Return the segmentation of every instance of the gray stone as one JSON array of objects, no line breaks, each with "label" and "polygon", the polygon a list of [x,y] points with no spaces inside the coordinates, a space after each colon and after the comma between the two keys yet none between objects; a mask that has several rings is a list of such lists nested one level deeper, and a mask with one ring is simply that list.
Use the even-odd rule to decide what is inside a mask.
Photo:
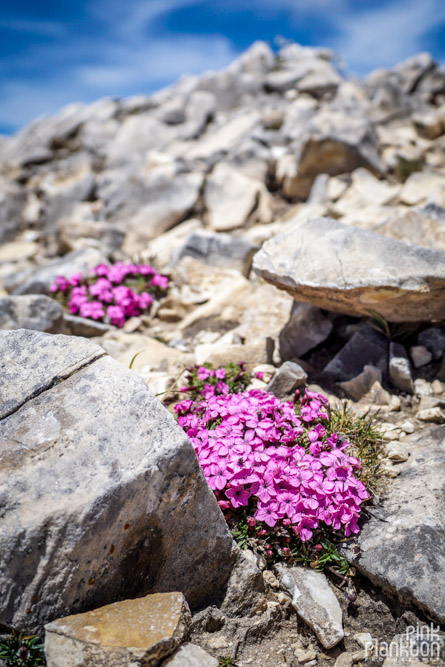
[{"label": "gray stone", "polygon": [[49,293],[51,287],[59,275],[63,275],[69,277],[77,273],[85,274],[96,266],[103,263],[108,264],[108,260],[104,257],[100,251],[94,248],[84,248],[67,254],[63,257],[50,262],[35,271],[30,278],[25,281],[22,285],[14,290],[14,295]]},{"label": "gray stone", "polygon": [[203,182],[203,175],[199,173],[171,174],[164,174],[161,168],[145,174],[139,170],[136,172],[119,169],[112,171],[107,171],[100,180],[98,188],[98,195],[104,203],[104,214],[107,219],[122,225],[134,234],[142,241],[147,241],[166,231],[185,218],[192,210],[197,202]]},{"label": "gray stone", "polygon": [[285,361],[297,357],[301,357],[307,352],[326,340],[332,331],[333,327],[332,319],[323,314],[319,309],[308,304],[293,302],[290,319],[282,330],[279,335],[279,342],[281,359]]},{"label": "gray stone", "polygon": [[436,326],[437,327],[431,327],[423,331],[418,335],[417,340],[418,344],[427,348],[431,353],[434,359],[437,360],[441,358],[445,351],[445,328]]},{"label": "gray stone", "polygon": [[177,262],[184,256],[190,256],[212,266],[220,266],[237,269],[246,276],[249,272],[253,255],[258,250],[259,246],[246,238],[240,237],[236,237],[223,233],[218,234],[207,230],[197,230],[190,235],[178,253]]},{"label": "gray stone", "polygon": [[230,573],[232,541],[223,516],[200,468],[189,440],[136,374],[105,355],[100,347],[84,339],[26,331],[0,332],[1,386],[0,457],[0,504],[2,516],[0,579],[0,623],[28,631],[40,630],[42,624],[69,613],[77,613],[125,598],[143,595],[153,591],[182,591],[192,606],[204,605],[223,587]]},{"label": "gray stone", "polygon": [[385,335],[378,331],[369,324],[364,324],[352,337],[324,368],[323,373],[335,381],[345,381],[350,380],[360,374],[366,364],[374,366],[384,372],[386,371],[388,359],[388,341]]},{"label": "gray stone", "polygon": [[204,196],[207,209],[210,228],[216,231],[229,231],[243,226],[258,205],[261,192],[265,190],[264,185],[258,181],[247,177],[228,163],[220,161],[207,179]]},{"label": "gray stone", "polygon": [[380,383],[382,379],[382,371],[374,366],[370,365],[365,365],[362,372],[357,376],[347,381],[342,382],[338,385],[346,392],[346,394],[355,401],[359,401],[363,397],[369,392],[375,383]]},{"label": "gray stone", "polygon": [[0,176],[0,242],[2,243],[14,238],[15,236],[24,226],[23,213],[26,201],[26,193],[17,184],[10,180]]},{"label": "gray stone", "polygon": [[169,658],[162,663],[162,667],[218,667],[219,661],[204,650],[204,649],[196,645],[189,643],[185,643],[180,646]]},{"label": "gray stone", "polygon": [[173,592],[155,594],[132,600],[125,600],[83,613],[55,620],[45,626],[45,656],[48,667],[128,667],[142,667],[159,665],[161,660],[171,654],[187,635],[191,622],[191,613],[182,593]]},{"label": "gray stone", "polygon": [[65,312],[64,317],[65,334],[66,333],[76,336],[80,336],[90,338],[97,336],[102,336],[115,328],[111,325],[90,319],[77,316]]},{"label": "gray stone", "polygon": [[429,364],[432,360],[432,354],[427,348],[422,345],[419,345],[410,347],[410,353],[411,359],[415,368],[419,368]]},{"label": "gray stone", "polygon": [[104,255],[108,256],[120,248],[125,237],[125,232],[108,222],[93,220],[81,220],[63,219],[58,221],[55,232],[58,253],[63,255],[74,250],[86,247],[94,247],[101,251]]},{"label": "gray stone", "polygon": [[347,226],[333,219],[319,217],[300,221],[288,231],[270,239],[254,257],[253,268],[261,277],[292,294],[295,299],[311,303],[319,307],[355,316],[366,315],[376,312],[387,320],[393,322],[440,320],[445,312],[445,253],[402,243],[373,232]]},{"label": "gray stone", "polygon": [[411,455],[406,463],[399,464],[400,475],[387,486],[381,505],[374,508],[370,520],[364,524],[358,538],[360,555],[346,554],[358,570],[384,589],[396,594],[403,600],[414,603],[427,611],[433,617],[444,623],[445,615],[445,599],[439,582],[443,581],[445,574],[445,556],[443,550],[445,531],[443,524],[444,491],[442,473],[445,463],[445,425],[407,437],[404,442]]},{"label": "gray stone", "polygon": [[289,567],[281,562],[274,567],[283,589],[288,591],[292,598],[292,605],[296,610],[299,616],[312,628],[322,645],[327,649],[333,648],[343,639],[344,635],[342,624],[342,612],[338,601],[330,587],[326,577],[323,573],[300,567]]},{"label": "gray stone", "polygon": [[233,550],[234,564],[220,609],[226,615],[230,617],[237,617],[246,615],[254,611],[265,591],[262,573],[258,567],[234,544]]},{"label": "gray stone", "polygon": [[270,73],[266,76],[264,84],[265,88],[268,92],[277,92],[282,94],[291,89],[296,89],[303,93],[307,93],[317,97],[321,97],[325,94],[334,92],[342,80],[340,76],[329,61],[320,58],[308,57],[307,56],[288,64],[285,69],[275,71]]},{"label": "gray stone", "polygon": [[322,110],[311,119],[306,129],[299,140],[295,158],[296,167],[294,175],[289,176],[283,186],[284,193],[288,196],[306,199],[309,195],[314,180],[317,175],[323,173],[333,176],[351,172],[358,167],[365,167],[375,172],[379,173],[384,170],[378,154],[375,132],[367,119],[358,117],[348,116],[340,112],[335,112],[328,109]]},{"label": "gray stone", "polygon": [[18,296],[0,297],[0,329],[7,329],[11,330],[20,329],[28,329],[53,333],[60,331],[62,325],[63,313],[63,307],[55,300],[43,295],[24,295]]},{"label": "gray stone", "polygon": [[298,388],[304,386],[307,379],[307,375],[303,368],[297,363],[291,361],[287,361],[283,363],[265,389],[279,398],[283,398],[285,396],[290,394]]},{"label": "gray stone", "polygon": [[401,343],[390,342],[389,363],[389,377],[392,384],[397,388],[406,393],[413,393],[414,389],[410,363],[405,348]]}]

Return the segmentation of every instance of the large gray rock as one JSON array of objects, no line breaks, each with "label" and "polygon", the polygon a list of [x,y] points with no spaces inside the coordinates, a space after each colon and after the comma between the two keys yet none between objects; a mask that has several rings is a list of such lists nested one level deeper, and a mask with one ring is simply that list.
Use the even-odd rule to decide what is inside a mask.
[{"label": "large gray rock", "polygon": [[314,304],[319,307],[356,316],[367,315],[377,312],[387,320],[392,322],[441,320],[445,311],[445,253],[407,244],[386,238],[376,233],[347,226],[331,218],[318,217],[300,221],[288,231],[270,239],[254,257],[253,268],[259,275],[278,287],[287,290],[295,299]]},{"label": "large gray rock", "polygon": [[370,324],[364,324],[352,337],[348,342],[333,358],[326,366],[323,371],[325,375],[336,381],[347,381],[357,377],[363,370],[366,365],[371,365],[382,371],[386,371],[388,360],[388,340],[385,335],[375,329]]},{"label": "large gray rock", "polygon": [[304,370],[299,364],[292,361],[285,361],[280,367],[267,386],[266,390],[279,398],[282,398],[294,392],[297,388],[305,385],[308,376]]},{"label": "large gray rock", "polygon": [[51,287],[59,275],[69,277],[77,273],[85,274],[99,264],[108,264],[108,260],[104,257],[100,251],[94,248],[83,248],[69,253],[63,257],[50,262],[38,269],[22,284],[13,293],[17,295],[30,294],[49,293]]},{"label": "large gray rock", "polygon": [[176,261],[178,261],[185,256],[190,256],[212,266],[220,266],[237,269],[246,276],[249,272],[253,255],[259,249],[258,245],[245,238],[234,237],[229,234],[221,233],[214,233],[208,230],[195,230],[188,238],[177,254]]},{"label": "large gray rock", "polygon": [[163,233],[185,218],[197,203],[203,181],[203,175],[199,173],[171,174],[156,170],[147,174],[120,169],[105,172],[99,183],[98,194],[104,204],[104,214],[107,219],[122,224],[141,239],[147,241]]},{"label": "large gray rock", "polygon": [[22,296],[0,297],[0,329],[7,329],[11,330],[20,329],[28,329],[53,333],[59,331],[63,320],[63,307],[55,300],[43,295],[24,295]]},{"label": "large gray rock", "polygon": [[351,172],[358,167],[365,167],[376,172],[381,172],[383,167],[378,154],[375,132],[366,118],[354,116],[348,116],[343,113],[327,109],[319,112],[309,123],[298,143],[295,158],[295,167],[293,171],[288,173],[283,182],[283,190],[286,196],[306,199],[309,195],[314,180],[317,175],[323,173],[334,175]]},{"label": "large gray rock", "polygon": [[445,621],[445,600],[441,583],[445,576],[445,557],[443,549],[445,534],[443,522],[444,492],[442,473],[445,463],[445,425],[407,438],[404,442],[406,448],[411,454],[407,462],[399,464],[400,475],[387,487],[381,505],[374,508],[370,520],[364,524],[358,539],[360,550],[359,555],[347,554],[359,571],[366,575],[376,584],[406,600],[415,603],[441,622]]},{"label": "large gray rock", "polygon": [[290,567],[282,563],[278,563],[275,568],[281,587],[289,593],[292,599],[292,605],[300,616],[314,631],[323,646],[328,649],[332,648],[342,640],[344,636],[342,624],[342,613],[340,605],[323,573],[300,567]]},{"label": "large gray rock", "polygon": [[230,574],[232,541],[227,526],[201,470],[189,441],[172,417],[150,393],[142,379],[106,355],[100,347],[84,339],[22,331],[0,333],[0,490],[0,511],[2,516],[0,576],[0,623],[32,632],[55,618],[154,591],[182,591],[192,606],[204,604],[217,593]]}]

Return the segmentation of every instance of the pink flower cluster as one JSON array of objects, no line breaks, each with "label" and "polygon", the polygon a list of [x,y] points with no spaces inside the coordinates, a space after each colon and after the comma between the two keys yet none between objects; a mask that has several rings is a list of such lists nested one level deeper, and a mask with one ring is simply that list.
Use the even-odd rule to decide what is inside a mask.
[{"label": "pink flower cluster", "polygon": [[82,317],[110,322],[118,327],[122,327],[128,318],[139,315],[152,306],[154,299],[164,295],[168,287],[168,278],[160,274],[152,267],[148,265],[138,265],[119,262],[113,265],[100,264],[93,269],[92,276],[84,277],[79,273],[67,278],[59,275],[50,290],[65,301],[70,313],[77,314]]},{"label": "pink flower cluster", "polygon": [[247,521],[252,527],[258,520],[271,529],[278,525],[288,526],[303,542],[309,540],[321,523],[347,536],[360,530],[357,523],[360,513],[360,505],[369,495],[363,483],[355,476],[354,471],[360,467],[359,459],[347,455],[348,443],[340,440],[336,434],[328,434],[322,422],[328,417],[326,410],[327,399],[320,394],[307,391],[301,400],[298,413],[292,402],[281,403],[274,395],[258,390],[252,390],[237,394],[213,395],[198,403],[188,400],[182,401],[175,406],[179,423],[189,436],[209,484],[214,491],[223,510],[245,507],[250,514]]}]

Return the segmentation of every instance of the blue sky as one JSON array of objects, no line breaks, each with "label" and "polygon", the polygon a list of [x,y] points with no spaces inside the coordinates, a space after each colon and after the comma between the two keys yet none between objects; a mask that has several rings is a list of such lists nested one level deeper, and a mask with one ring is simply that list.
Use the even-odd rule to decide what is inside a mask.
[{"label": "blue sky", "polygon": [[89,102],[104,96],[117,97],[149,93],[174,81],[182,74],[224,67],[255,40],[264,39],[272,45],[277,35],[305,44],[327,46],[341,55],[349,72],[363,75],[375,68],[390,66],[419,51],[428,49],[439,62],[445,62],[445,0],[12,0],[0,0],[0,133],[10,133],[40,115],[53,112],[73,101]]}]

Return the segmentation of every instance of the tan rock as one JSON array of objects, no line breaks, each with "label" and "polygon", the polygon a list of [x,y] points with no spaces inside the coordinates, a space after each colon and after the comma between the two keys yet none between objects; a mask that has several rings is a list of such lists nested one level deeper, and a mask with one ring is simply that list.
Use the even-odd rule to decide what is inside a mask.
[{"label": "tan rock", "polygon": [[400,201],[409,205],[416,205],[428,200],[432,192],[443,184],[443,176],[441,175],[430,172],[415,172],[408,177],[400,193]]},{"label": "tan rock", "polygon": [[108,354],[128,368],[134,356],[138,354],[133,363],[132,369],[140,374],[145,378],[147,373],[156,370],[166,372],[180,359],[181,353],[177,350],[164,344],[154,338],[140,334],[131,334],[125,333],[119,331],[111,331],[103,336],[100,343]]},{"label": "tan rock", "polygon": [[0,264],[5,262],[16,262],[22,260],[29,259],[36,255],[39,248],[39,246],[36,242],[28,241],[14,241],[0,246]]},{"label": "tan rock", "polygon": [[238,363],[243,360],[250,371],[259,364],[268,363],[268,352],[265,339],[264,341],[254,341],[245,345],[237,344],[223,344],[219,343],[198,345],[195,349],[195,355],[196,363],[200,365],[207,362],[217,366],[229,363]]},{"label": "tan rock", "polygon": [[182,593],[158,593],[137,599],[119,602],[88,612],[59,619],[50,623],[45,626],[45,653],[48,667],[126,667],[135,667],[139,665],[146,667],[157,665],[159,660],[171,654],[185,636],[191,623],[190,611]]}]

